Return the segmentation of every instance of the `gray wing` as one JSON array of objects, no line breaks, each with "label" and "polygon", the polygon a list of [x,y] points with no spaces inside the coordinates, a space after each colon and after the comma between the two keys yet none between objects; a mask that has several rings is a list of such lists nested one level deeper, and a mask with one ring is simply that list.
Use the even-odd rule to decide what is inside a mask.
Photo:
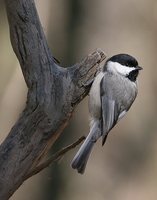
[{"label": "gray wing", "polygon": [[115,101],[104,95],[101,96],[102,106],[102,125],[101,123],[102,127],[102,144],[103,146],[105,142],[108,134],[110,130],[114,127],[117,122],[119,114],[118,110],[118,106]]},{"label": "gray wing", "polygon": [[106,140],[107,136],[109,132],[115,125],[125,114],[128,111],[136,97],[137,93],[137,89],[135,84],[130,84],[127,79],[117,78],[119,77],[106,73],[103,78],[101,82],[101,89],[100,93],[101,99],[101,111],[102,118],[101,116],[102,122],[101,120],[102,133],[102,137],[103,139],[102,144],[104,144]]},{"label": "gray wing", "polygon": [[103,146],[105,142],[108,134],[110,130],[114,127],[118,120],[119,116],[119,115],[124,109],[121,108],[120,104],[118,104],[119,100],[117,101],[118,96],[117,91],[117,84],[115,84],[115,80],[114,77],[107,74],[105,74],[105,75],[101,82],[101,93],[100,91],[101,99],[101,112],[102,118],[101,116],[102,122],[101,120],[102,134],[102,144]]}]

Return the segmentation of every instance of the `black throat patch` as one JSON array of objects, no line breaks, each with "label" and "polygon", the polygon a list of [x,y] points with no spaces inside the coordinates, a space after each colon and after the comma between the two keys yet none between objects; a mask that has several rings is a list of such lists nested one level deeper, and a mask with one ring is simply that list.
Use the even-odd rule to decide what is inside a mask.
[{"label": "black throat patch", "polygon": [[136,69],[132,71],[126,76],[130,81],[131,81],[135,82],[139,73],[139,71],[140,70]]}]

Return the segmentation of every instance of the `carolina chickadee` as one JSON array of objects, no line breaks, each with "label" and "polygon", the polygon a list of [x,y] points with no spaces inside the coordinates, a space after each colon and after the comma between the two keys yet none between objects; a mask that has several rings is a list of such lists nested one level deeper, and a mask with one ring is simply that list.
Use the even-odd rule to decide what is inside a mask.
[{"label": "carolina chickadee", "polygon": [[102,136],[102,145],[104,145],[109,132],[116,124],[126,113],[130,108],[136,97],[137,93],[137,83],[136,79],[142,67],[138,66],[137,60],[133,57],[127,54],[118,54],[108,59],[105,64],[102,70],[96,77],[91,87],[89,95],[89,111],[91,120],[90,125],[90,131],[86,139],[82,145],[72,161],[72,168],[77,169],[78,172],[82,174],[84,173],[87,162],[92,149],[97,140]]}]

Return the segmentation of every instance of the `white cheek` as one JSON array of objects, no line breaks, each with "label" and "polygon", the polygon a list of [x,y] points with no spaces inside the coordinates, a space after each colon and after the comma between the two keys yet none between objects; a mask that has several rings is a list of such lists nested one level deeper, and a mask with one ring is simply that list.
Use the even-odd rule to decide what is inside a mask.
[{"label": "white cheek", "polygon": [[116,62],[109,61],[107,65],[108,72],[109,71],[110,71],[114,73],[119,73],[125,76],[129,74],[131,71],[135,70],[135,68],[134,67],[130,67],[124,66]]}]

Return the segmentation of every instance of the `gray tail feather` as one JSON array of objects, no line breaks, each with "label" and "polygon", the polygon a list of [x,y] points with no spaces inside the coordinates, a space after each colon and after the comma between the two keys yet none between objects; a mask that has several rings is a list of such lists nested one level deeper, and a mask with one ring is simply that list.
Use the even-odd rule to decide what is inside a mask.
[{"label": "gray tail feather", "polygon": [[92,140],[89,134],[86,139],[82,145],[72,161],[71,165],[73,169],[77,169],[78,173],[84,174],[82,173],[84,173],[87,162],[92,149],[95,142],[95,141]]},{"label": "gray tail feather", "polygon": [[92,126],[91,130],[86,139],[82,145],[72,161],[71,166],[73,167],[71,168],[77,169],[78,173],[84,174],[82,173],[84,173],[87,162],[92,149],[94,145],[94,144],[101,135],[100,124],[99,120],[95,120]]}]

